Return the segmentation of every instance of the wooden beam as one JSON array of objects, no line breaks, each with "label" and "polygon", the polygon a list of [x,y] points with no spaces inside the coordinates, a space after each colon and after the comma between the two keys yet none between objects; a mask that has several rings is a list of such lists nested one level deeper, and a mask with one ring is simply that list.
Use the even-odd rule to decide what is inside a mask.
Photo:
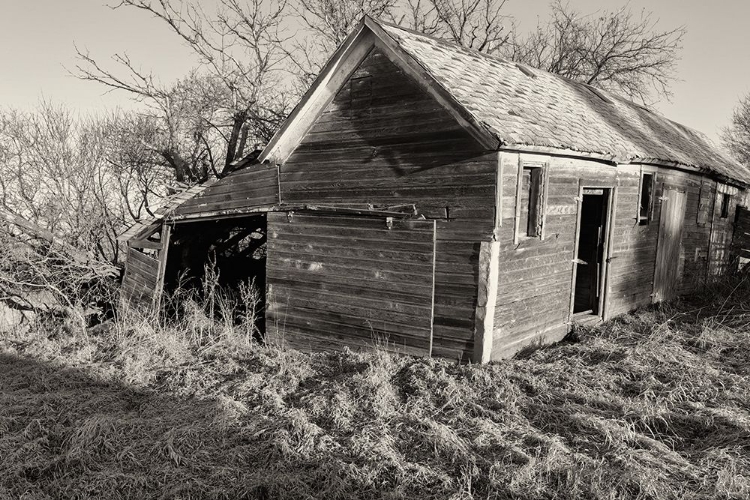
[{"label": "wooden beam", "polygon": [[520,238],[520,228],[521,204],[522,193],[523,175],[523,162],[519,154],[517,169],[515,209],[514,232],[514,244],[518,245]]},{"label": "wooden beam", "polygon": [[493,240],[498,240],[500,236],[500,230],[502,226],[502,220],[503,216],[502,209],[503,175],[503,152],[497,152],[497,159],[495,187],[496,194],[495,195],[495,216],[493,236]]},{"label": "wooden beam", "polygon": [[171,237],[171,226],[165,223],[162,230],[161,239],[162,246],[159,251],[158,258],[159,263],[157,281],[154,291],[153,302],[155,312],[159,310],[163,291],[166,267]]},{"label": "wooden beam", "polygon": [[222,242],[221,242],[212,250],[218,254],[241,241],[243,239],[253,233],[258,228],[244,228],[233,236]]},{"label": "wooden beam", "polygon": [[495,327],[494,322],[495,310],[498,293],[500,242],[481,242],[480,247],[477,304],[475,312],[474,354],[473,361],[477,363],[485,363],[490,361],[493,345],[494,331]]},{"label": "wooden beam", "polygon": [[542,197],[539,209],[542,211],[541,216],[541,232],[539,236],[541,240],[544,240],[546,236],[546,229],[547,213],[548,197],[550,181],[551,176],[549,158],[542,167]]},{"label": "wooden beam", "polygon": [[128,240],[127,243],[128,246],[134,248],[146,249],[150,249],[161,250],[162,246],[161,242],[152,241],[145,239],[139,239],[135,240]]},{"label": "wooden beam", "polygon": [[579,185],[578,194],[576,198],[576,216],[575,233],[572,260],[573,263],[571,273],[571,285],[569,299],[569,306],[567,323],[571,324],[574,313],[575,290],[576,286],[578,262],[580,261],[578,253],[578,249],[580,241],[582,211],[583,193],[585,181],[580,178]]},{"label": "wooden beam", "polygon": [[265,235],[261,238],[253,239],[253,242],[239,254],[239,256],[244,256],[253,253],[264,244],[267,240],[267,236]]},{"label": "wooden beam", "polygon": [[[606,246],[604,250],[605,263],[601,291],[599,311],[601,317],[603,321],[609,320],[610,316],[608,309],[610,290],[611,263],[613,258],[614,239],[616,226],[617,208],[618,186],[614,186],[609,192],[609,197],[607,207]],[[571,285],[575,288],[575,282]]]},{"label": "wooden beam", "polygon": [[114,266],[106,262],[101,261],[88,252],[75,247],[66,242],[59,236],[22,217],[0,209],[0,220],[3,220],[22,229],[26,234],[46,241],[64,253],[77,263],[88,266],[98,274],[102,274],[106,276],[119,276],[119,270]]},{"label": "wooden beam", "polygon": [[436,268],[437,246],[437,221],[433,219],[432,234],[433,238],[432,239],[433,246],[432,247],[432,283],[431,298],[430,321],[429,357],[432,357],[434,344],[435,299],[436,283]]}]

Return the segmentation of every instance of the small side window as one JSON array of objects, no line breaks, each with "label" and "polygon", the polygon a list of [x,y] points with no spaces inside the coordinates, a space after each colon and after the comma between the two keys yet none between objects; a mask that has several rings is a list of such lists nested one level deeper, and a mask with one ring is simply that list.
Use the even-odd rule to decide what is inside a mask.
[{"label": "small side window", "polygon": [[639,200],[639,204],[638,225],[648,225],[651,219],[653,203],[654,181],[654,174],[650,173],[643,173],[641,177],[641,184]]},{"label": "small side window", "polygon": [[526,237],[541,237],[542,213],[543,189],[543,167],[524,167],[522,173],[521,200],[521,205],[519,231],[525,231]]},{"label": "small side window", "polygon": [[722,193],[720,218],[729,218],[729,208],[731,199],[731,195],[726,193]]}]

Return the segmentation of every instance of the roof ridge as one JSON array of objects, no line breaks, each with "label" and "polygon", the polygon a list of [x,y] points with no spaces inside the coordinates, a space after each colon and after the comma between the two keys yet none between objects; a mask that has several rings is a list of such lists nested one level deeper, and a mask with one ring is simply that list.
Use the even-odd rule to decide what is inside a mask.
[{"label": "roof ridge", "polygon": [[[428,34],[409,28],[404,27],[397,24],[385,21],[379,18],[370,17],[371,20],[382,26],[385,25],[408,33],[426,38],[442,44],[445,44],[473,54],[500,62],[504,64],[512,64],[517,62],[501,57],[479,51],[479,50],[464,46],[455,42],[451,41],[432,35]],[[539,69],[528,65],[530,68]]]},{"label": "roof ridge", "polygon": [[[638,103],[618,93],[597,86],[555,73],[518,61],[508,59],[476,50],[446,39],[424,33],[389,22],[383,20],[378,18],[370,17],[376,23],[429,39],[437,43],[448,46],[487,59],[510,65],[523,65],[532,70],[540,72],[545,75],[576,84],[594,88],[596,92],[602,93],[605,97],[609,98],[613,97],[639,107],[649,112],[658,113],[647,106]],[[520,69],[525,75],[526,72]]]},{"label": "roof ridge", "polygon": [[[651,163],[660,162],[707,170],[725,179],[734,179],[750,185],[750,168],[745,167],[721,150],[706,134],[668,118],[658,111],[618,93],[531,66],[520,63],[465,47],[457,43],[378,19],[368,18],[419,64],[434,81],[452,95],[453,99],[505,145],[531,146],[545,150],[578,151]],[[608,106],[596,106],[597,101]]]}]

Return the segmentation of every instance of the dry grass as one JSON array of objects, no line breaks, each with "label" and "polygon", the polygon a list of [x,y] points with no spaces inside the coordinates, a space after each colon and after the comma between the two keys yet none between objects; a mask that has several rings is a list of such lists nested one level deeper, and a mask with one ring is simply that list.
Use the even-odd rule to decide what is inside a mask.
[{"label": "dry grass", "polygon": [[229,321],[209,321],[203,308],[195,307],[184,321],[165,326],[153,318],[126,317],[109,330],[65,335],[53,331],[8,334],[0,343],[0,498],[229,498],[750,498],[750,285],[736,283],[707,289],[701,296],[627,315],[598,329],[577,331],[577,339],[539,350],[524,358],[482,366],[460,365],[446,361],[391,356],[382,352],[305,355],[256,345],[246,328],[231,326]]}]

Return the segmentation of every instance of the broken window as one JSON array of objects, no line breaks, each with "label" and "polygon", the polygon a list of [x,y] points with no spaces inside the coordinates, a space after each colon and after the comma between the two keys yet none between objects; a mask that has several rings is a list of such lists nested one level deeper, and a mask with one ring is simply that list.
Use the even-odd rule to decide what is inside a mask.
[{"label": "broken window", "polygon": [[720,218],[729,218],[729,209],[730,205],[731,195],[726,193],[722,193]]},{"label": "broken window", "polygon": [[520,220],[518,228],[519,232],[525,232],[526,237],[540,237],[542,225],[543,203],[544,171],[543,167],[523,167],[520,182],[520,210],[519,212]]},{"label": "broken window", "polygon": [[651,219],[653,203],[654,181],[654,173],[642,173],[641,178],[641,182],[639,202],[638,225],[648,225]]}]

